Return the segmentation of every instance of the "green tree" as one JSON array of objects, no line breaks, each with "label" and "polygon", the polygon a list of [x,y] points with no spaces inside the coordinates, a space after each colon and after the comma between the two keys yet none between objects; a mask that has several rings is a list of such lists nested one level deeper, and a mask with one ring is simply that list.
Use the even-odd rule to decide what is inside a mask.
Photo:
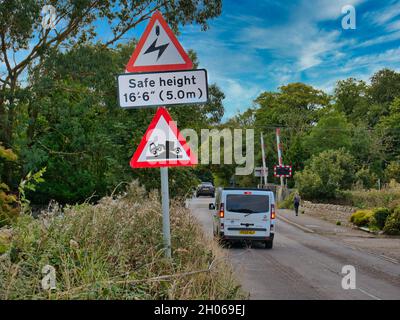
[{"label": "green tree", "polygon": [[[0,180],[0,227],[11,222],[17,215],[19,211],[17,207],[17,200],[15,196],[9,193],[10,190],[8,186]],[[4,161],[8,161],[15,162],[17,159],[17,157],[13,151],[9,149],[5,149],[0,142],[0,155],[1,165]]]},{"label": "green tree", "polygon": [[309,199],[330,198],[334,198],[339,195],[340,190],[345,190],[350,188],[354,182],[355,168],[354,159],[348,152],[343,149],[338,150],[330,150],[324,151],[318,155],[313,156],[302,172],[296,172],[295,177],[296,185],[301,195]]},{"label": "green tree", "polygon": [[379,71],[372,76],[371,80],[371,84],[368,90],[373,102],[383,106],[387,107],[393,102],[395,98],[400,97],[400,73],[386,68]]},{"label": "green tree", "polygon": [[376,174],[372,172],[369,168],[365,167],[364,167],[357,171],[355,176],[356,180],[356,185],[361,187],[364,189],[370,189],[377,186],[377,184],[378,178]]},{"label": "green tree", "polygon": [[379,174],[381,173],[382,165],[384,161],[387,156],[385,153],[385,146],[387,142],[387,137],[381,130],[371,129],[364,124],[359,123],[357,126],[353,126],[350,133],[351,135],[351,141],[350,152],[354,157],[357,163],[364,166],[367,166],[376,173]]},{"label": "green tree", "polygon": [[[277,163],[277,155],[275,128],[281,127],[281,140],[283,151],[283,161],[287,164],[293,165],[294,171],[302,170],[308,157],[304,149],[303,142],[304,137],[308,134],[311,128],[318,120],[322,109],[330,106],[330,98],[327,94],[308,85],[300,83],[293,83],[286,86],[282,86],[278,92],[264,92],[254,101],[258,107],[255,112],[255,119],[256,137],[258,138],[261,131],[264,135],[265,146],[267,157],[267,166],[272,169]],[[256,150],[260,150],[259,139],[256,139]],[[261,164],[261,153],[259,153],[257,160]]]},{"label": "green tree", "polygon": [[385,180],[388,182],[392,181],[390,180],[394,180],[399,183],[400,183],[400,162],[398,161],[391,161],[385,170]]},{"label": "green tree", "polygon": [[346,118],[342,113],[336,112],[330,112],[320,118],[316,126],[311,131],[309,135],[304,138],[304,149],[311,155],[317,154],[330,149],[335,150],[343,148],[349,151],[351,144],[351,127]]},{"label": "green tree", "polygon": [[[17,121],[24,105],[22,104],[24,91],[20,86],[21,76],[26,73],[27,69],[41,63],[46,54],[55,50],[77,47],[82,44],[89,44],[95,42],[96,32],[95,23],[101,19],[106,22],[112,36],[104,40],[99,45],[105,48],[113,47],[132,29],[142,22],[148,19],[157,10],[161,11],[170,25],[177,31],[179,26],[196,22],[206,29],[208,20],[221,14],[222,0],[199,1],[195,0],[181,1],[149,1],[145,0],[135,1],[86,0],[74,1],[54,1],[34,0],[18,0],[16,1],[3,1],[0,7],[0,61],[5,67],[5,73],[0,76],[0,138],[4,143],[5,147],[10,148],[14,143]],[[55,6],[57,17],[55,22],[56,32],[49,28],[45,30],[42,25],[41,8],[47,4]],[[8,167],[3,174],[3,178],[10,181],[12,174]],[[91,65],[91,71],[98,69],[98,65]],[[18,61],[11,58],[18,53]],[[29,98],[33,100],[36,98],[34,93]],[[29,114],[34,116],[34,110]],[[107,63],[101,66],[106,67]]]},{"label": "green tree", "polygon": [[387,141],[386,146],[387,146],[386,151],[390,158],[392,160],[399,157],[400,151],[400,98],[396,98],[392,103],[389,108],[389,114],[381,118],[377,126],[377,130],[381,132],[387,137]]},{"label": "green tree", "polygon": [[[231,180],[234,176],[236,186],[241,186],[245,187],[252,186],[258,182],[252,175],[246,176],[235,176],[236,165],[233,158],[233,164],[229,165],[230,164],[211,165],[209,166],[213,174],[215,182],[219,186],[231,186]],[[236,115],[229,119],[225,123],[218,126],[217,129],[221,130],[226,129],[230,129],[233,135],[233,130],[238,129],[244,130],[249,129],[254,129],[255,113],[255,109],[250,108],[242,113]],[[221,160],[223,156],[223,148],[221,148]],[[242,149],[242,154],[246,153],[244,149]]]},{"label": "green tree", "polygon": [[370,106],[368,112],[369,125],[375,126],[379,122],[381,118],[389,115],[390,111],[390,106],[396,98],[400,97],[400,74],[392,70],[388,69],[383,69],[374,74],[371,79],[371,84],[368,89],[368,92],[371,98]]},{"label": "green tree", "polygon": [[[137,177],[148,189],[159,188],[159,169],[133,170],[129,167],[129,161],[154,115],[155,109],[123,110],[117,106],[115,75],[120,72],[133,50],[132,43],[111,49],[100,45],[80,45],[64,52],[50,51],[29,74],[29,89],[34,98],[27,100],[24,114],[25,120],[21,120],[17,131],[27,138],[21,141],[21,160],[24,172],[34,172],[45,166],[44,182],[37,187],[35,191],[28,194],[35,203],[45,203],[51,199],[64,203],[73,203],[83,201],[91,196],[92,201],[112,191],[121,182],[128,182]],[[216,85],[211,85],[210,102],[199,106],[182,106],[169,110],[181,129],[188,128],[201,129],[219,121],[224,111],[222,101],[224,94]],[[171,192],[172,196],[185,194],[197,181],[194,169],[170,169]],[[193,60],[198,61],[192,51]]]},{"label": "green tree", "polygon": [[335,107],[339,112],[343,112],[353,123],[357,123],[361,121],[365,121],[367,120],[366,116],[368,111],[369,106],[368,85],[363,81],[352,78],[347,79],[338,81],[334,93]]}]

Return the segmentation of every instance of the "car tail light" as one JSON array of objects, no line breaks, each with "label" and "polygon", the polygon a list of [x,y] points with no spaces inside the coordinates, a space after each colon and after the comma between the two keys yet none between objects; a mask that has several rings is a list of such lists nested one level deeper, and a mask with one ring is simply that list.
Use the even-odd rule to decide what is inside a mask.
[{"label": "car tail light", "polygon": [[221,202],[220,207],[219,216],[220,218],[224,218],[224,204],[222,203]]},{"label": "car tail light", "polygon": [[276,218],[275,207],[275,205],[273,204],[271,204],[271,220]]},{"label": "car tail light", "polygon": [[244,195],[251,195],[253,193],[251,192],[244,192]]}]

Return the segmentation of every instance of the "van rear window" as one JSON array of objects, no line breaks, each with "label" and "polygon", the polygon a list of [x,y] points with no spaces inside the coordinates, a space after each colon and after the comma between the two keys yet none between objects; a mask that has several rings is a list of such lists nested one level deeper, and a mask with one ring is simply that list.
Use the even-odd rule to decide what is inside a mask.
[{"label": "van rear window", "polygon": [[226,210],[231,212],[250,213],[264,213],[269,211],[269,197],[266,195],[227,195],[226,204]]}]

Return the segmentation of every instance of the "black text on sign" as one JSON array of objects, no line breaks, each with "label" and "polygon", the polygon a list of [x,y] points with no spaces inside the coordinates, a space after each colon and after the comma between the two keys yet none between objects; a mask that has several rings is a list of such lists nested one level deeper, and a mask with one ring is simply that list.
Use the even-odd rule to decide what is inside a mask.
[{"label": "black text on sign", "polygon": [[181,104],[204,103],[208,102],[208,87],[206,70],[202,69],[196,70],[146,73],[132,73],[122,74],[118,76],[119,102],[120,106],[124,108],[135,108],[151,106],[172,105]]}]

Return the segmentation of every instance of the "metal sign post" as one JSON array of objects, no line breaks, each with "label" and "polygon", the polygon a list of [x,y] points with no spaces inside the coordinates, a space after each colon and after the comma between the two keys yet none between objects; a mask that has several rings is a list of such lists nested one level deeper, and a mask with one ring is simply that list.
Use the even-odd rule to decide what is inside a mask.
[{"label": "metal sign post", "polygon": [[167,258],[171,258],[171,246],[170,225],[169,202],[169,196],[168,173],[168,167],[160,167],[161,179],[161,185],[162,207],[162,213],[163,229],[164,245],[165,253]]},{"label": "metal sign post", "polygon": [[[120,108],[147,108],[152,106],[203,103],[208,102],[208,86],[206,69],[192,70],[193,64],[188,55],[184,50],[163,17],[160,12],[155,12],[151,18],[126,67],[126,73],[118,76],[118,97]],[[131,168],[153,168],[160,167],[162,207],[163,239],[166,258],[171,258],[171,243],[169,203],[168,167],[175,166],[191,166],[197,164],[197,159],[191,151],[183,137],[180,133],[165,107],[160,107],[147,130],[130,162]]]},{"label": "metal sign post", "polygon": [[194,165],[198,162],[193,153],[190,149],[186,141],[179,131],[168,112],[165,108],[159,108],[149,126],[131,160],[130,164],[132,168],[151,168],[160,167],[161,185],[162,226],[163,234],[164,251],[167,258],[171,258],[171,242],[170,228],[169,197],[168,167],[179,166],[189,166]]}]

